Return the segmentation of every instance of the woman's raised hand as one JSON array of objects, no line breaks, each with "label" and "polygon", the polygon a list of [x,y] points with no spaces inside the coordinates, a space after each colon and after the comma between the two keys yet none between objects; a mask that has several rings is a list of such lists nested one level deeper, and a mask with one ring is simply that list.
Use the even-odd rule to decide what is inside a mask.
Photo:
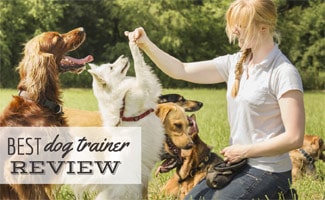
[{"label": "woman's raised hand", "polygon": [[141,27],[136,28],[134,31],[131,32],[127,31],[124,32],[125,36],[127,36],[129,39],[129,41],[134,42],[141,48],[144,44],[146,39],[147,41],[148,39],[148,38],[143,28]]}]

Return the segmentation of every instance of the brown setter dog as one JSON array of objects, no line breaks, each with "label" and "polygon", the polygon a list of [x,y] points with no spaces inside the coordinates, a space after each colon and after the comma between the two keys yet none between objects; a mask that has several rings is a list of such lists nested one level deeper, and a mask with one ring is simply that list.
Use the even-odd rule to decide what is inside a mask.
[{"label": "brown setter dog", "polygon": [[[0,126],[16,127],[29,126],[39,127],[42,126],[68,126],[63,115],[61,104],[60,94],[59,73],[69,71],[79,73],[83,71],[85,64],[92,61],[93,57],[90,55],[82,59],[73,58],[65,55],[68,52],[76,49],[84,42],[86,35],[83,28],[77,28],[67,33],[63,34],[55,32],[45,32],[35,37],[26,43],[24,51],[24,56],[18,67],[20,75],[20,81],[18,86],[19,96],[13,96],[12,100],[0,116]],[[38,200],[51,199],[51,185],[42,184],[20,184],[6,185],[2,184],[0,187],[0,199],[36,199]]]}]

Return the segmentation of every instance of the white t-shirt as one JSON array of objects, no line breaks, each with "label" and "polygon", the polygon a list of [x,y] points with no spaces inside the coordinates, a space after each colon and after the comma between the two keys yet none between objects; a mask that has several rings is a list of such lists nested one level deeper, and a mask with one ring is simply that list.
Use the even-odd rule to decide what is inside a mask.
[{"label": "white t-shirt", "polygon": [[[249,77],[247,79],[247,65],[243,65],[244,71],[241,78],[238,94],[236,98],[231,97],[231,92],[235,78],[235,66],[241,55],[240,53],[218,57],[214,59],[217,69],[227,84],[228,89],[227,94],[228,118],[230,126],[230,144],[250,144],[265,141],[280,134],[284,133],[285,129],[281,117],[278,101],[285,92],[292,90],[298,90],[303,92],[303,88],[301,78],[297,70],[280,50],[276,44],[265,60],[249,69],[248,73]],[[248,163],[252,166],[260,169],[272,172],[283,172],[291,170],[291,162],[288,153],[270,157],[261,157],[248,159]]]}]

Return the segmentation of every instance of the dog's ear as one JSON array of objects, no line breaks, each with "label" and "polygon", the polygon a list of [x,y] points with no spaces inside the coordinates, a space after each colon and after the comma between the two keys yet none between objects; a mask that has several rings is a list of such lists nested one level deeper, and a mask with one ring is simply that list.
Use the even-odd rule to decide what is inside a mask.
[{"label": "dog's ear", "polygon": [[20,63],[18,68],[20,73],[21,80],[18,87],[19,88],[22,86],[27,86],[26,90],[29,96],[29,99],[33,100],[37,102],[41,99],[39,94],[44,94],[47,88],[46,88],[48,81],[52,85],[57,85],[54,83],[58,81],[58,69],[53,54],[39,52],[36,56],[26,55]]},{"label": "dog's ear", "polygon": [[313,137],[311,143],[313,145],[319,145],[319,138],[317,137]]},{"label": "dog's ear", "polygon": [[189,117],[192,119],[196,121],[196,116],[197,115],[193,114]]},{"label": "dog's ear", "polygon": [[158,105],[156,110],[155,113],[161,120],[164,123],[167,116],[169,112],[170,112],[172,108],[171,106],[167,106],[166,104],[160,104],[162,105]]}]

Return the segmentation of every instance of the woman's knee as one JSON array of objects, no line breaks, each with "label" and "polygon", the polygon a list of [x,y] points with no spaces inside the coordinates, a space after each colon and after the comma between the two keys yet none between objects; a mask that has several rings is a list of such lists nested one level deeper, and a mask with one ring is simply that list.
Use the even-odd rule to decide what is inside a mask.
[{"label": "woman's knee", "polygon": [[212,189],[207,185],[205,180],[201,181],[198,185],[194,187],[190,193],[185,198],[189,200],[202,199],[221,199],[225,200],[227,199],[231,200],[238,199],[246,199],[261,198],[263,199],[267,196],[272,197],[282,191],[283,192],[288,191],[290,186],[289,182],[290,176],[290,172],[280,173],[273,173],[265,171],[250,167],[246,167],[241,173],[237,174],[231,182],[223,188],[219,189]]}]

